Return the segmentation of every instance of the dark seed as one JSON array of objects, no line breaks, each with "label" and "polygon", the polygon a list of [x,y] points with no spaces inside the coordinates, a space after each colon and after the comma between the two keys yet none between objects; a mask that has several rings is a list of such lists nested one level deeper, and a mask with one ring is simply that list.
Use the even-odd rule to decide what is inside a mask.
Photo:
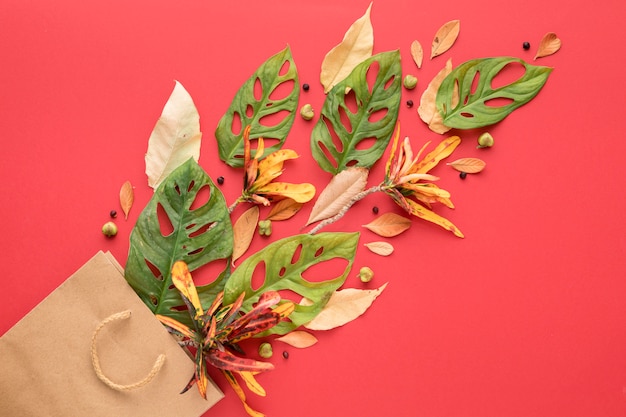
[{"label": "dark seed", "polygon": [[289,357],[289,353],[287,351],[283,351],[283,353],[282,354],[285,359],[288,359]]},{"label": "dark seed", "polygon": [[110,217],[112,218],[116,218],[117,214],[117,211],[115,210],[111,210],[110,213]]},{"label": "dark seed", "polygon": [[309,84],[306,83],[302,85],[302,87],[304,91],[308,91],[310,87]]},{"label": "dark seed", "polygon": [[217,178],[217,181],[219,185],[222,185],[224,182],[224,178],[225,177],[221,176]]},{"label": "dark seed", "polygon": [[372,210],[374,214],[378,214],[379,210],[380,209],[376,206],[375,205],[372,209]]},{"label": "dark seed", "polygon": [[414,102],[413,104],[413,100],[409,100],[411,99],[407,100],[406,104],[409,108],[413,106]]},{"label": "dark seed", "polygon": [[467,175],[467,173],[465,172],[460,172],[459,176],[460,176],[461,179],[465,179]]},{"label": "dark seed", "polygon": [[523,49],[525,50],[529,50],[531,45],[530,44],[529,42],[524,42],[523,45]]}]

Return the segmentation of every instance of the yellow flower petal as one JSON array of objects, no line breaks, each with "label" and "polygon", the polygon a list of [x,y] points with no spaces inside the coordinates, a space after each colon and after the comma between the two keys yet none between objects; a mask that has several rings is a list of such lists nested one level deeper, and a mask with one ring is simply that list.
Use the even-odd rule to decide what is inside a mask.
[{"label": "yellow flower petal", "polygon": [[315,187],[311,184],[308,183],[296,184],[277,182],[270,183],[260,188],[255,190],[255,193],[267,196],[277,196],[290,198],[299,203],[305,203],[311,200],[315,195]]},{"label": "yellow flower petal", "polygon": [[449,156],[461,142],[460,136],[452,136],[439,143],[435,149],[428,154],[419,162],[413,166],[410,173],[425,173],[429,171],[437,165],[439,161]]},{"label": "yellow flower petal", "polygon": [[462,232],[451,222],[443,217],[424,207],[418,203],[414,201],[409,199],[405,199],[409,206],[411,214],[436,224],[442,227],[447,230],[451,231],[457,236],[463,238],[464,236]]}]

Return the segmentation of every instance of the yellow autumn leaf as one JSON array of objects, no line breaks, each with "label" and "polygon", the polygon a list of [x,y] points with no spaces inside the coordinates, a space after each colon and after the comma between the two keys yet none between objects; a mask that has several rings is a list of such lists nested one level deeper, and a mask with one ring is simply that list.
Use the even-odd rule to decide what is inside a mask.
[{"label": "yellow autumn leaf", "polygon": [[130,181],[126,181],[122,186],[120,190],[119,196],[120,200],[120,204],[126,219],[127,219],[130,210],[134,202],[134,190],[132,185]]},{"label": "yellow autumn leaf", "polygon": [[259,214],[259,208],[255,205],[246,211],[238,218],[233,227],[233,236],[234,244],[232,258],[232,264],[246,252],[250,245],[258,222]]},{"label": "yellow autumn leaf", "polygon": [[442,54],[451,48],[458,36],[460,31],[460,20],[453,20],[446,23],[439,28],[434,37],[431,48],[431,59]]},{"label": "yellow autumn leaf", "polygon": [[289,198],[299,203],[305,203],[311,200],[315,194],[315,187],[311,184],[307,183],[295,184],[279,182],[273,182],[254,190],[256,194],[260,194],[268,196],[273,196]]},{"label": "yellow autumn leaf", "polygon": [[411,44],[410,49],[411,55],[414,61],[418,68],[421,68],[423,60],[423,50],[422,46],[420,42],[416,40],[414,40]]},{"label": "yellow autumn leaf", "polygon": [[302,208],[303,204],[296,201],[290,198],[285,198],[285,199],[278,201],[272,208],[266,219],[273,221],[279,221],[286,220],[292,217]]},{"label": "yellow autumn leaf", "polygon": [[405,199],[406,204],[408,205],[407,209],[409,210],[410,214],[414,215],[424,220],[431,222],[440,226],[445,229],[450,231],[454,233],[457,237],[464,238],[463,233],[450,221],[421,205],[413,200],[409,199]]},{"label": "yellow autumn leaf", "polygon": [[561,41],[555,33],[549,31],[541,40],[536,54],[533,60],[543,57],[551,55],[555,53],[560,49],[561,45]]},{"label": "yellow autumn leaf", "polygon": [[321,68],[320,81],[324,88],[324,93],[328,93],[332,87],[348,76],[357,65],[372,56],[374,39],[373,34],[373,28],[370,18],[372,4],[371,2],[368,8],[364,15],[353,23],[345,34],[343,40],[326,54],[322,62]]},{"label": "yellow autumn leaf", "polygon": [[449,59],[446,63],[445,67],[433,78],[423,93],[420,100],[420,104],[417,111],[422,121],[426,123],[431,130],[437,133],[442,134],[450,130],[451,128],[444,125],[442,116],[438,111],[436,105],[436,98],[438,89],[443,81],[452,71],[452,61]]},{"label": "yellow autumn leaf", "polygon": [[407,230],[411,227],[411,220],[403,216],[390,212],[381,215],[371,222],[362,226],[382,237],[393,237]]},{"label": "yellow autumn leaf", "polygon": [[296,330],[286,334],[286,335],[276,338],[275,340],[282,342],[294,347],[299,348],[307,348],[314,345],[318,342],[317,338],[312,334],[308,332]]},{"label": "yellow autumn leaf", "polygon": [[247,371],[240,371],[239,373],[250,391],[260,396],[265,397],[266,393],[265,389],[260,385],[254,376],[253,372]]},{"label": "yellow autumn leaf", "polygon": [[461,172],[470,173],[476,173],[480,172],[485,168],[486,164],[483,160],[476,158],[466,158],[461,158],[446,164],[457,170]]},{"label": "yellow autumn leaf", "polygon": [[196,320],[204,314],[202,306],[194,283],[190,272],[186,263],[182,261],[176,261],[172,267],[171,274],[172,282],[177,289],[188,299],[195,309],[195,318]]}]

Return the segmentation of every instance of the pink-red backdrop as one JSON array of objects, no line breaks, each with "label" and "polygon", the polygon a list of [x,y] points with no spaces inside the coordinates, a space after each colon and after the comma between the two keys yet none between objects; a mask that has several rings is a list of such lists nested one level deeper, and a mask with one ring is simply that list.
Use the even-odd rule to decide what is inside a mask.
[{"label": "pink-red backdrop", "polygon": [[[460,227],[467,237],[461,240],[436,226],[416,220],[409,231],[391,240],[397,250],[387,259],[370,254],[361,244],[380,239],[360,226],[374,218],[372,207],[401,213],[392,202],[372,196],[355,205],[347,217],[326,231],[362,231],[355,267],[371,266],[377,274],[369,287],[390,284],[366,315],[338,330],[316,333],[320,343],[304,351],[276,344],[275,370],[259,378],[269,394],[263,399],[250,395],[250,404],[270,416],[335,417],[356,416],[505,417],[626,416],[625,167],[623,72],[626,6],[619,0],[592,3],[576,0],[568,3],[533,0],[509,3],[491,0],[433,2],[375,1],[371,12],[376,52],[400,49],[404,71],[420,78],[417,90],[403,92],[403,100],[417,101],[429,81],[449,57],[456,64],[477,57],[511,55],[531,61],[542,35],[553,30],[564,42],[558,54],[535,61],[555,68],[541,94],[490,130],[497,144],[487,151],[474,148],[478,132],[460,133],[464,141],[454,156],[477,156],[487,161],[486,171],[463,180],[449,167],[439,166],[440,185],[451,192],[456,209],[436,208]],[[0,8],[0,172],[2,199],[0,206],[0,258],[2,265],[0,300],[0,335],[14,324],[98,250],[109,250],[125,264],[130,230],[152,193],[143,170],[148,137],[177,79],[195,99],[204,135],[200,164],[212,177],[225,176],[224,193],[230,203],[240,192],[241,173],[219,162],[213,131],[240,86],[263,61],[289,44],[302,82],[312,86],[299,100],[319,110],[325,100],[319,81],[321,60],[369,5],[368,0],[270,1],[73,1],[5,0]],[[292,182],[312,181],[321,189],[330,178],[313,163],[308,144],[313,123],[297,118],[285,145],[303,156],[288,166],[283,178]],[[431,61],[427,56],[419,70],[408,55],[411,42],[417,38],[427,49],[438,26],[451,19],[461,19],[461,34],[451,50]],[[128,179],[135,185],[136,201],[127,221],[118,216],[119,236],[107,240],[99,231],[118,204],[118,188]],[[401,106],[402,135],[409,135],[415,147],[441,137],[429,131],[413,109]],[[205,416],[245,416],[238,400],[219,374],[213,374],[227,396]],[[276,224],[272,239],[255,238],[253,249],[298,231],[309,215],[306,208],[288,223]],[[345,286],[366,289],[352,272]],[[371,172],[371,184],[382,177],[382,163]],[[524,40],[532,43],[529,51],[522,50]],[[289,360],[281,358],[282,349],[290,352]]]}]

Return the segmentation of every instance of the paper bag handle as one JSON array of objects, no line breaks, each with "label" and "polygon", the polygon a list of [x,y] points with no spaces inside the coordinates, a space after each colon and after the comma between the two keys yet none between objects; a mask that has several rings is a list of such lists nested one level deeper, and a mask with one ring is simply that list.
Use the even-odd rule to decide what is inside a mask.
[{"label": "paper bag handle", "polygon": [[112,315],[100,322],[93,333],[91,343],[91,357],[93,367],[98,378],[104,383],[111,388],[118,391],[128,391],[145,386],[147,384],[155,377],[162,367],[165,360],[165,355],[161,354],[158,356],[151,370],[147,376],[136,383],[125,385],[115,383],[104,374],[100,366],[99,358],[97,354],[96,343],[99,332],[108,324],[116,320],[127,319],[131,316],[131,310],[126,310]]}]

